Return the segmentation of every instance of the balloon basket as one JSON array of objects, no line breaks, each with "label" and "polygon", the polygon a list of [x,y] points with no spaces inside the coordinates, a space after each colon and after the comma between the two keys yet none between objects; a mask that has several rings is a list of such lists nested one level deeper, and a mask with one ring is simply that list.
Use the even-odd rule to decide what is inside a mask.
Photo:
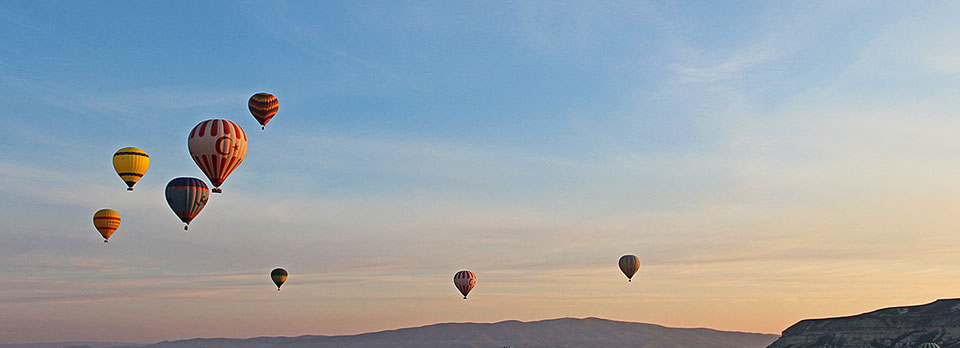
[{"label": "balloon basket", "polygon": [[222,190],[220,188],[216,187],[215,187],[210,191],[213,193],[222,193]]},{"label": "balloon basket", "polygon": [[184,230],[187,231],[189,226],[187,225],[188,226],[184,226]]},{"label": "balloon basket", "polygon": [[104,243],[108,243],[108,240],[104,240]]},{"label": "balloon basket", "polygon": [[133,191],[133,188],[131,187],[129,187],[125,190],[129,191]]}]

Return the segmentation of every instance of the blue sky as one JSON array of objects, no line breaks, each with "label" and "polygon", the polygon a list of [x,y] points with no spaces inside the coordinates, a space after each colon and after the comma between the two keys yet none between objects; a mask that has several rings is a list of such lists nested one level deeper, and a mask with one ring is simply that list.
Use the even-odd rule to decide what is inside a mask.
[{"label": "blue sky", "polygon": [[[953,3],[833,2],[651,2],[413,2],[114,2],[11,2],[0,13],[0,86],[7,97],[0,138],[0,279],[0,343],[82,339],[144,342],[191,337],[352,333],[445,321],[529,320],[562,316],[595,316],[679,326],[776,332],[805,317],[851,314],[880,307],[951,297],[960,247],[955,240],[960,98],[960,45]],[[162,187],[175,176],[203,176],[187,154],[186,133],[201,120],[223,117],[239,123],[251,137],[247,158],[185,233],[163,199]],[[113,151],[135,145],[151,153],[151,169],[129,194],[109,163]],[[262,133],[246,108],[247,97],[264,90],[280,98],[279,113]],[[124,221],[108,247],[101,244],[89,217],[103,206],[118,209]],[[463,267],[477,272],[479,283],[467,304],[460,300],[449,278]],[[644,262],[639,281],[626,285],[615,264],[624,253],[636,253]],[[283,266],[292,274],[283,294],[270,293],[269,270]]]}]

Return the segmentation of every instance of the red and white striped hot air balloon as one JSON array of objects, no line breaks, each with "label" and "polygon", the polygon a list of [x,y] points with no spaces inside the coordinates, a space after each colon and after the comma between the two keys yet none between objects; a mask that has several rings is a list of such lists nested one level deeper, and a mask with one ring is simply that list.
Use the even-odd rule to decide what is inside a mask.
[{"label": "red and white striped hot air balloon", "polygon": [[188,139],[188,146],[191,156],[210,181],[213,187],[212,192],[217,193],[223,192],[219,187],[231,173],[243,160],[247,151],[247,136],[241,127],[233,122],[222,119],[212,119],[201,122],[193,128]]},{"label": "red and white striped hot air balloon", "polygon": [[464,301],[466,299],[469,292],[473,289],[475,285],[477,280],[476,276],[473,272],[466,270],[461,270],[455,274],[454,279],[454,283],[458,290],[462,293]]}]

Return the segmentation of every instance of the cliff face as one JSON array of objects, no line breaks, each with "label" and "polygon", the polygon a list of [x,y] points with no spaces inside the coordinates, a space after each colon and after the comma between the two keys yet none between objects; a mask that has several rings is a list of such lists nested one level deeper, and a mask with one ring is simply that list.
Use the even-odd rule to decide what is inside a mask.
[{"label": "cliff face", "polygon": [[783,331],[781,338],[767,348],[915,348],[926,342],[938,343],[942,348],[960,348],[960,299],[943,299],[924,305],[887,308],[855,316],[834,318],[803,320]]}]

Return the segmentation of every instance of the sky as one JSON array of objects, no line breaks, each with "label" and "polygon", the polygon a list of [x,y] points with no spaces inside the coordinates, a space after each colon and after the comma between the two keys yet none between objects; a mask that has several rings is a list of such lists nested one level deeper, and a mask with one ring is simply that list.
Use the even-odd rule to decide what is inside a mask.
[{"label": "sky", "polygon": [[[436,323],[595,317],[686,327],[777,333],[801,319],[856,314],[880,308],[955,297],[960,284],[960,140],[960,2],[750,2],[330,1],[318,2],[186,1],[146,2],[10,1],[0,9],[0,88],[6,97],[0,145],[0,344],[73,340],[147,342],[188,338],[358,333]],[[205,177],[189,157],[185,138],[196,124],[211,117],[236,121],[250,137],[247,157],[186,231],[164,200],[163,187],[175,176]],[[130,193],[110,165],[113,152],[130,145],[149,152],[152,166]],[[245,105],[252,93],[272,92],[281,102],[277,115],[262,132]],[[101,208],[115,208],[124,219],[108,245],[103,243],[90,218]],[[479,282],[465,302],[451,282],[454,272],[474,270]],[[621,254],[638,254],[644,266],[630,284],[616,266]],[[268,276],[274,267],[286,267],[291,276],[278,294]]]}]

